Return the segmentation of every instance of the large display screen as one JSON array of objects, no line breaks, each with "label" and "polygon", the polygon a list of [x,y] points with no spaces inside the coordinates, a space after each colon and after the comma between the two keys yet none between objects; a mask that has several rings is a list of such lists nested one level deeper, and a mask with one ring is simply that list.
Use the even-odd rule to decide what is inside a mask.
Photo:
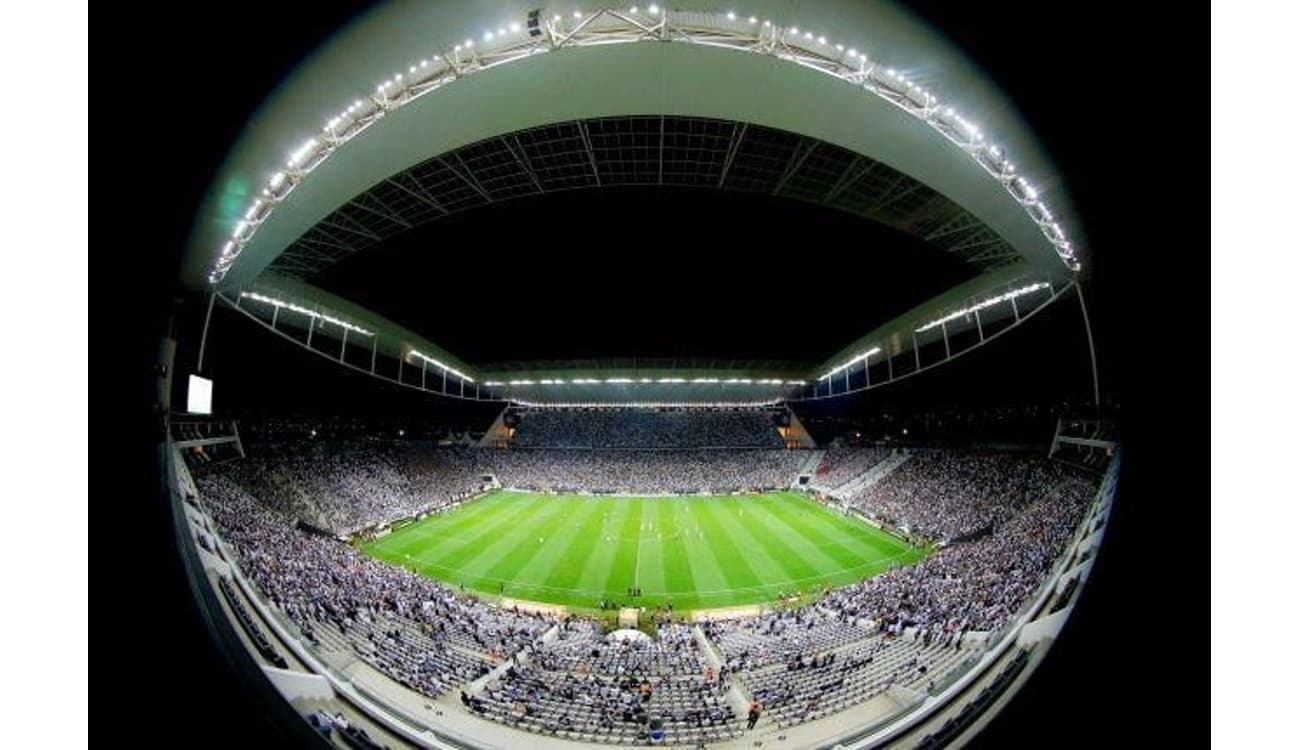
[{"label": "large display screen", "polygon": [[187,412],[194,414],[210,414],[212,397],[213,381],[200,376],[191,374],[188,381],[187,402]]}]

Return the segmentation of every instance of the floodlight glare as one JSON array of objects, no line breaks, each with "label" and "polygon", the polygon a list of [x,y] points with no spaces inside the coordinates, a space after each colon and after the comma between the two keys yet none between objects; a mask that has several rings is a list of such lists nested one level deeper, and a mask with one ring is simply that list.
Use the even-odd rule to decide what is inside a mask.
[{"label": "floodlight glare", "polygon": [[931,321],[920,327],[916,328],[915,332],[920,333],[941,326],[950,321],[962,318],[975,312],[1012,299],[1049,287],[1047,282],[1037,282],[984,300],[978,303],[957,310],[941,318]]}]

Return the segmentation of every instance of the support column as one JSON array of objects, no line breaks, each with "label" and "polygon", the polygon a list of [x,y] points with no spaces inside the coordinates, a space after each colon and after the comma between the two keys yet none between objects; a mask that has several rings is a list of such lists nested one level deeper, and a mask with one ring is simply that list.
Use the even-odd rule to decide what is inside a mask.
[{"label": "support column", "polygon": [[1094,408],[1098,418],[1100,417],[1099,383],[1097,361],[1092,333],[1083,294],[1081,285],[1076,281],[1075,288],[1080,304],[1084,325],[1089,347],[1092,370],[1094,401]]},{"label": "support column", "polygon": [[209,300],[202,330],[197,362],[197,372],[202,374],[206,342],[206,339],[208,334],[212,312],[217,294],[213,293],[209,295]]}]

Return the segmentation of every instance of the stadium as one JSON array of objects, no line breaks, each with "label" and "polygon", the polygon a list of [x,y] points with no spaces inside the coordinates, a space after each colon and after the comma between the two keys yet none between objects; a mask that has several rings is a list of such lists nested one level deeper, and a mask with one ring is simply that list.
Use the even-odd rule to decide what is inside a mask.
[{"label": "stadium", "polygon": [[329,37],[254,111],[212,178],[186,248],[173,319],[156,355],[162,477],[187,582],[214,641],[266,710],[285,716],[285,744],[344,747],[577,748],[600,746],[936,748],[967,746],[1021,692],[1062,633],[1088,583],[1110,520],[1122,458],[1116,408],[1103,391],[1082,283],[1091,257],[1083,220],[1046,149],[997,86],[941,34],[900,7],[882,3],[751,1],[635,4],[381,3]]}]

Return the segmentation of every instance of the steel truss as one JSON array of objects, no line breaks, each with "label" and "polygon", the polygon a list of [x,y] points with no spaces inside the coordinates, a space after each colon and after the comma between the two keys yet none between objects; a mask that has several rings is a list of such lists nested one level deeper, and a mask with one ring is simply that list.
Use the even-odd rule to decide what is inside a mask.
[{"label": "steel truss", "polygon": [[[1023,323],[1071,292],[1079,292],[1074,280],[1047,286],[1030,307],[1025,304],[1026,297],[1010,297],[994,306],[981,309],[973,309],[960,324],[966,334],[974,330],[976,338],[970,345],[954,350],[952,340],[960,321],[942,324],[923,332],[919,330],[928,321],[918,321],[904,329],[889,331],[879,337],[879,344],[864,348],[873,353],[853,365],[823,376],[808,387],[802,395],[790,398],[790,402],[814,401],[842,397],[890,384],[943,365],[994,340]],[[932,361],[922,363],[922,349],[941,344],[943,349],[942,356]],[[1010,323],[991,333],[985,332],[989,321],[996,316],[1004,321],[1010,311]],[[994,291],[990,290],[968,300],[966,307],[975,307],[974,303],[994,296]],[[1007,284],[1007,288],[1023,287],[1032,280],[1023,278]],[[872,377],[872,369],[884,366],[884,377]],[[924,342],[918,336],[930,334]],[[934,331],[940,332],[938,337],[933,336]]]},{"label": "steel truss", "polygon": [[[326,127],[296,150],[286,170],[275,174],[251,205],[219,252],[208,281],[219,283],[256,230],[287,196],[335,151],[392,112],[465,76],[565,48],[652,41],[697,44],[741,52],[771,56],[836,78],[883,99],[918,119],[958,146],[1018,202],[1054,246],[1065,265],[1076,272],[1080,267],[1075,250],[1054,216],[1010,160],[975,127],[925,89],[865,54],[813,34],[729,14],[666,10],[635,14],[618,10],[597,10],[572,19],[558,15],[545,20],[538,34],[486,35],[482,45],[469,40],[410,66],[408,76],[400,74],[380,84],[373,93],[357,100],[329,121]],[[331,222],[332,230],[359,232],[347,222]],[[585,129],[581,135],[589,157],[594,153]],[[478,192],[491,199],[478,184]]]},{"label": "steel truss", "polygon": [[[342,366],[398,385],[436,395],[464,400],[506,403],[507,400],[482,391],[478,383],[446,367],[429,366],[432,360],[408,348],[404,342],[394,341],[389,346],[381,345],[381,334],[373,333],[363,336],[354,335],[349,339],[349,330],[311,317],[306,318],[306,341],[290,334],[280,320],[282,307],[273,307],[269,321],[242,303],[242,298],[231,299],[219,291],[214,297],[269,331],[311,352]],[[397,362],[397,377],[391,377],[378,368],[381,353]],[[406,370],[419,370],[419,383],[412,383],[403,376]],[[325,351],[320,343],[322,339],[337,343],[337,351]],[[349,357],[368,362],[368,368],[349,361]],[[283,315],[296,315],[291,311]],[[388,352],[398,352],[392,357]]]}]

